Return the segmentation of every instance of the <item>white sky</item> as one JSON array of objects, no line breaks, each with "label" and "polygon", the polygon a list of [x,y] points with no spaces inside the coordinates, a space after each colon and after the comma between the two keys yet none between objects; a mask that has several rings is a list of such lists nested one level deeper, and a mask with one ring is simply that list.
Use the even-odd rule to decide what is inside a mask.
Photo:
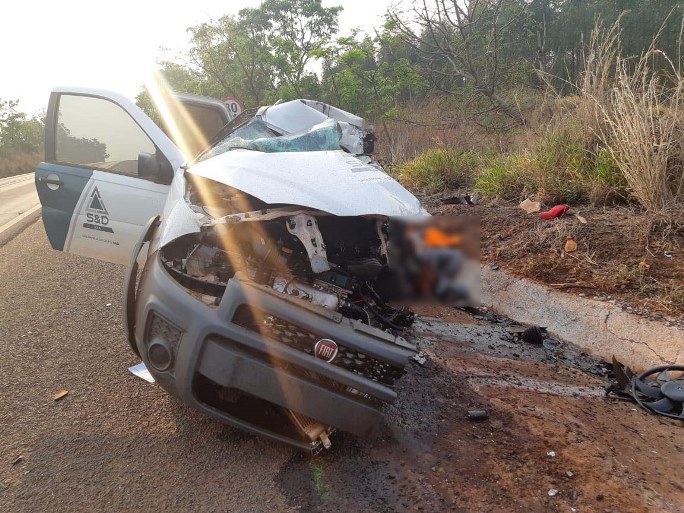
[{"label": "white sky", "polygon": [[[179,50],[184,48],[188,38],[185,29],[204,21],[261,4],[259,0],[0,0],[0,99],[19,99],[20,110],[31,114],[46,106],[50,90],[56,85],[94,87],[117,91],[131,98],[135,97],[156,66],[157,58],[161,56],[160,47]],[[342,5],[344,9],[340,16],[340,30],[344,33],[354,28],[371,31],[373,26],[379,26],[390,0],[323,0],[323,6]]]}]

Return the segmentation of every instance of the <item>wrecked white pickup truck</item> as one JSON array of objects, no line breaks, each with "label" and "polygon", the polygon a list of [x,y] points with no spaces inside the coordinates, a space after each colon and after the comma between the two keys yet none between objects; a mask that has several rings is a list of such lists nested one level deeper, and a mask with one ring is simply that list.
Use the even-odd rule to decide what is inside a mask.
[{"label": "wrecked white pickup truck", "polygon": [[[409,310],[388,305],[401,281],[391,267],[390,219],[427,215],[417,199],[372,161],[374,131],[360,118],[320,102],[297,100],[246,112],[232,120],[223,103],[206,98],[176,96],[173,119],[165,119],[163,131],[134,104],[120,95],[101,90],[56,88],[51,95],[47,116],[45,161],[35,171],[45,229],[53,249],[129,265],[124,289],[125,318],[130,344],[162,387],[189,405],[228,424],[311,451],[330,444],[329,436],[335,429],[361,436],[372,435],[380,423],[382,406],[395,400],[394,382],[402,376],[415,350],[400,334],[414,319]],[[204,139],[206,147],[189,164],[181,147],[200,148]],[[137,261],[147,255],[140,274]]]}]

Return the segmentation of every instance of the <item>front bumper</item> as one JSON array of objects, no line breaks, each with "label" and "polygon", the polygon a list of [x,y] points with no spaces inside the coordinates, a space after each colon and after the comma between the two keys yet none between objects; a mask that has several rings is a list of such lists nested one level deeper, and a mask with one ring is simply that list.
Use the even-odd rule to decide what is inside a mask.
[{"label": "front bumper", "polygon": [[[134,336],[138,351],[158,383],[171,394],[204,413],[236,427],[308,450],[314,450],[317,445],[292,428],[283,408],[346,432],[365,437],[374,435],[380,423],[382,405],[395,402],[396,394],[391,386],[415,352],[403,340],[340,315],[279,293],[270,288],[237,278],[230,280],[223,296],[214,308],[196,298],[171,277],[157,252],[149,257],[140,279],[135,305]],[[330,363],[315,357],[312,352],[315,341],[323,337],[335,340],[340,347],[340,355]],[[150,347],[164,347],[170,355],[168,367],[150,360]]]}]

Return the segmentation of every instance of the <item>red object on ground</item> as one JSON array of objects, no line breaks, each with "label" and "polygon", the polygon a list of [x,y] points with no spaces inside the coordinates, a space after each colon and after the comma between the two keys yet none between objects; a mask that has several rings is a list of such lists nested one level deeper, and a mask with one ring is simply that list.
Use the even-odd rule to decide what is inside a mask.
[{"label": "red object on ground", "polygon": [[564,204],[562,205],[557,205],[548,210],[549,211],[542,212],[541,211],[539,215],[541,219],[546,220],[552,219],[560,216],[566,213],[570,206]]}]

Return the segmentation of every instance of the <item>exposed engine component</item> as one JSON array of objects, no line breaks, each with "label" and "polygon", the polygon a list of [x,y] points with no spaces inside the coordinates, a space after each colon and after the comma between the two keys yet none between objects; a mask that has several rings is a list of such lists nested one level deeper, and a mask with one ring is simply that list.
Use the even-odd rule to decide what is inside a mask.
[{"label": "exposed engine component", "polygon": [[320,442],[325,449],[330,449],[332,445],[328,435],[333,431],[333,429],[305,416],[291,410],[287,410],[287,414],[295,426],[313,442]]},{"label": "exposed engine component", "polygon": [[382,222],[375,219],[347,218],[301,214],[289,216],[283,215],[264,221],[243,219],[239,222],[219,224],[207,227],[201,234],[186,236],[165,247],[162,252],[162,259],[170,273],[183,285],[199,295],[204,302],[218,304],[227,282],[236,272],[258,283],[270,286],[277,291],[384,330],[400,331],[412,323],[414,314],[403,308],[396,309],[388,305],[394,280],[388,265]]},{"label": "exposed engine component", "polygon": [[340,295],[348,293],[342,289],[336,289],[340,292],[337,294],[324,291],[328,284],[316,279],[313,285],[309,285],[293,278],[289,279],[282,277],[275,277],[273,284],[273,288],[280,292],[307,300],[313,304],[319,306],[333,310],[337,310],[340,302]]},{"label": "exposed engine component", "polygon": [[613,358],[613,373],[617,381],[617,386],[610,387],[609,392],[613,392],[621,397],[633,399],[644,409],[653,413],[676,419],[684,420],[684,365],[667,365],[655,367],[637,375],[630,369]]},{"label": "exposed engine component", "polygon": [[305,248],[311,264],[312,272],[319,273],[331,269],[327,259],[325,243],[319,229],[315,217],[304,214],[299,214],[287,219],[287,227],[289,232],[297,237],[301,241]]}]

